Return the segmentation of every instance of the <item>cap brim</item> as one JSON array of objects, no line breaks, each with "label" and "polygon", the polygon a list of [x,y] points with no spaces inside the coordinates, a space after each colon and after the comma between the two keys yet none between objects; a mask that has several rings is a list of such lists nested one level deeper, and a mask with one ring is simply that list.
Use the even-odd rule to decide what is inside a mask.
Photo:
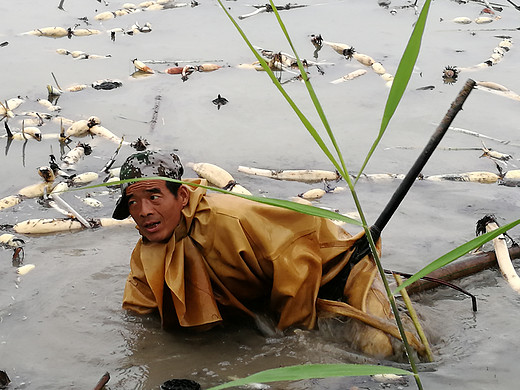
[{"label": "cap brim", "polygon": [[116,204],[116,206],[112,215],[112,218],[116,219],[121,220],[125,219],[130,215],[128,207],[127,199],[125,195],[122,195],[118,200]]}]

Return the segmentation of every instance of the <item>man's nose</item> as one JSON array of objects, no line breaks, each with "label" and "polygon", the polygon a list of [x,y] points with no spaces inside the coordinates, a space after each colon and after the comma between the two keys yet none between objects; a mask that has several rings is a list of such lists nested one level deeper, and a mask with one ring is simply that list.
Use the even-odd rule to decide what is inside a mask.
[{"label": "man's nose", "polygon": [[146,216],[152,214],[153,210],[152,203],[147,200],[146,199],[141,202],[141,207],[140,212],[141,216]]}]

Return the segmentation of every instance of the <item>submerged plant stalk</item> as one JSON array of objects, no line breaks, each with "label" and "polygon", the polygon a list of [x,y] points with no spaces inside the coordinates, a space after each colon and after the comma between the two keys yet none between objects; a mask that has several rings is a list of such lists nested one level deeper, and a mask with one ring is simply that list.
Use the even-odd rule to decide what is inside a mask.
[{"label": "submerged plant stalk", "polygon": [[[433,362],[434,360],[432,352],[425,334],[420,323],[416,312],[413,306],[409,296],[406,289],[401,290],[401,295],[405,303],[411,318],[413,322],[419,336],[425,348],[426,354],[429,362]],[[397,284],[401,285],[403,281],[400,275],[393,273],[394,278]]]}]

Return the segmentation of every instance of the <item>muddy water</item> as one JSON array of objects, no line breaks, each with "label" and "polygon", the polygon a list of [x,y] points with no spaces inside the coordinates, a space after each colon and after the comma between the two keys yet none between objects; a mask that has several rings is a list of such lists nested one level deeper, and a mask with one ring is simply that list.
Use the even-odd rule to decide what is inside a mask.
[{"label": "muddy water", "polygon": [[[93,19],[99,12],[121,8],[123,1],[65,0],[62,11],[57,0],[20,0],[0,3],[0,42],[9,42],[0,49],[3,67],[0,73],[1,100],[22,96],[25,100],[9,123],[12,129],[20,129],[24,111],[48,112],[35,101],[47,97],[46,84],[54,85],[52,71],[63,89],[76,83],[89,84],[107,78],[122,81],[123,87],[108,91],[88,90],[63,94],[57,102],[63,116],[77,121],[96,114],[106,128],[130,142],[145,137],[153,148],[176,149],[184,162],[212,162],[225,168],[251,192],[286,199],[313,187],[307,184],[281,182],[243,175],[236,170],[241,165],[276,169],[332,167],[263,72],[236,68],[238,64],[254,62],[253,56],[216,2],[201,0],[199,6],[137,13],[102,22]],[[207,387],[268,368],[301,363],[358,362],[341,339],[324,329],[318,332],[293,332],[282,338],[266,338],[253,328],[235,325],[206,334],[173,334],[162,332],[155,317],[133,317],[120,309],[129,256],[138,235],[134,228],[126,226],[44,236],[19,236],[25,240],[25,263],[37,266],[32,272],[20,277],[11,263],[12,250],[0,249],[0,368],[11,376],[13,389],[92,388],[104,372],[109,371],[111,389],[156,389],[169,378],[191,378]],[[367,168],[367,173],[403,173],[408,170],[467,78],[496,82],[520,92],[517,70],[520,58],[516,46],[520,14],[506,2],[500,19],[486,25],[459,25],[449,20],[463,15],[475,19],[483,7],[476,3],[460,4],[450,1],[433,2],[421,53],[406,93],[386,135]],[[469,300],[455,292],[442,290],[417,296],[417,305],[433,344],[436,363],[422,366],[424,387],[463,389],[514,388],[518,353],[519,299],[494,269],[461,281],[461,285],[477,296],[480,310],[473,314]],[[477,219],[493,212],[501,224],[519,218],[519,189],[490,184],[418,181],[383,234],[383,265],[410,273],[472,237]],[[321,33],[325,40],[346,43],[382,62],[393,75],[417,16],[412,8],[398,8],[405,3],[392,2],[389,8],[380,7],[376,1],[325,1],[281,13],[301,58],[314,59],[309,35]],[[378,130],[389,87],[373,72],[351,81],[335,85],[329,82],[362,67],[325,47],[318,53],[324,75],[310,67],[311,79],[352,173],[358,170]],[[518,167],[518,102],[475,89],[453,125],[511,142],[507,144],[485,139],[486,146],[515,157],[506,169]],[[1,198],[39,180],[35,168],[49,163],[49,154],[60,155],[60,144],[55,140],[13,142],[7,150],[7,139],[0,139],[2,175]],[[428,175],[482,170],[495,172],[494,164],[477,150],[448,150],[440,148],[480,148],[482,139],[450,131],[422,173]],[[272,15],[264,13],[239,21],[254,45],[277,51],[290,51]],[[192,74],[185,83],[178,75],[157,74],[140,78],[132,77],[134,58],[157,61],[147,64],[158,72],[181,61],[212,62],[223,66],[217,72]],[[356,187],[369,221],[375,221],[399,181],[373,182],[361,179]],[[461,74],[455,85],[444,84],[441,77],[445,65],[470,66],[487,60],[501,39],[496,36],[511,35],[514,45],[499,64],[485,70]],[[0,213],[0,224],[10,225],[31,218],[59,217],[58,213],[31,199]],[[355,386],[377,389],[382,386],[369,378],[321,380],[271,385],[276,389],[340,389]],[[98,137],[72,140],[90,143],[94,152],[79,163],[77,172],[101,170],[118,145]],[[76,23],[102,31],[101,35],[54,39],[20,34],[46,26],[72,26]],[[76,199],[87,191],[63,197],[86,218],[110,216],[118,192],[90,191],[105,207],[93,210]],[[318,127],[303,84],[288,81],[286,89]],[[355,209],[348,194],[328,194],[317,204],[346,212]],[[117,34],[114,43],[106,31],[117,26],[127,30],[136,22],[141,26],[150,21],[152,32],[132,35]],[[112,56],[104,59],[77,60],[55,53],[58,48]],[[249,3],[230,1],[224,3],[235,18],[255,10]],[[44,134],[59,132],[59,123],[48,121],[40,128]],[[219,109],[211,102],[219,93],[230,101]],[[123,146],[115,165],[119,165],[133,149]],[[157,95],[161,96],[155,128],[151,124]],[[289,80],[294,74],[284,73],[281,80]],[[434,89],[416,90],[429,85]]]}]

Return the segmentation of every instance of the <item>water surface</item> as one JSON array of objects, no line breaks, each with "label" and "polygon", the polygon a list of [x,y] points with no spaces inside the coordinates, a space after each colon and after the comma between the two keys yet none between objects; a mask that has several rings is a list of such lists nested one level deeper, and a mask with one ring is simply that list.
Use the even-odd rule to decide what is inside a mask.
[{"label": "water surface", "polygon": [[[0,79],[2,101],[19,95],[26,100],[14,113],[36,110],[46,112],[35,100],[47,97],[46,84],[54,85],[52,71],[63,89],[76,83],[89,84],[107,78],[122,81],[123,87],[103,92],[92,88],[59,96],[60,114],[75,121],[97,115],[104,126],[131,143],[141,136],[154,148],[177,151],[184,162],[211,162],[224,168],[253,193],[287,199],[317,185],[283,182],[244,175],[237,171],[239,165],[274,169],[333,168],[264,73],[236,67],[256,60],[216,2],[201,0],[198,6],[136,13],[101,22],[94,18],[100,11],[120,9],[123,1],[65,0],[63,11],[54,0],[19,0],[0,3],[2,19],[0,54],[4,64]],[[156,389],[168,378],[193,378],[206,387],[265,369],[289,364],[351,362],[352,356],[342,341],[332,339],[326,332],[291,332],[284,338],[266,338],[253,328],[233,326],[207,334],[170,334],[162,331],[156,318],[133,317],[120,308],[131,250],[138,238],[137,231],[131,226],[43,236],[25,236],[25,262],[37,265],[34,271],[19,277],[11,263],[12,251],[0,249],[0,367],[12,378],[11,389],[92,388],[104,372],[111,372],[110,389]],[[520,56],[517,48],[519,13],[505,1],[500,19],[486,25],[452,23],[451,19],[461,16],[476,18],[484,7],[479,2],[436,1],[432,4],[421,53],[405,95],[366,173],[406,173],[468,77],[499,83],[520,92],[517,73]],[[519,299],[495,269],[463,280],[460,284],[478,297],[479,311],[473,314],[469,300],[456,292],[443,290],[423,294],[416,304],[431,338],[437,363],[424,366],[421,376],[426,389],[514,388],[518,347]],[[501,224],[518,219],[519,189],[492,184],[418,181],[383,233],[383,266],[411,273],[474,236],[475,221],[492,212]],[[394,75],[417,16],[413,8],[398,8],[406,3],[392,2],[389,8],[380,7],[377,1],[324,1],[281,14],[300,57],[314,60],[310,34],[321,34],[326,41],[346,43],[382,62],[388,72]],[[329,82],[363,66],[324,46],[319,54],[323,76],[312,66],[308,71],[351,172],[356,173],[377,134],[389,89],[375,72],[337,86]],[[506,169],[514,169],[519,163],[518,102],[475,89],[454,122],[455,126],[511,142],[506,144],[484,139],[486,146],[515,157]],[[59,157],[60,147],[56,140],[13,142],[7,151],[7,139],[0,139],[3,183],[0,198],[16,193],[22,187],[40,181],[35,169],[49,163],[49,154]],[[492,160],[481,158],[482,150],[445,150],[449,148],[482,148],[482,139],[449,131],[422,173],[428,175],[477,171],[497,172]],[[254,45],[276,51],[291,52],[271,13],[263,13],[238,22]],[[356,188],[369,221],[375,220],[399,183],[395,181],[373,182],[361,179]],[[212,62],[224,66],[213,73],[194,73],[184,83],[179,76],[160,73],[140,78],[132,77],[134,57],[147,62],[157,72],[179,64]],[[481,71],[461,74],[457,84],[443,84],[442,71],[447,66],[472,66],[488,59],[504,34],[513,38],[513,46],[498,65]],[[273,384],[272,388],[308,389],[381,388],[370,377]],[[0,225],[11,225],[27,219],[61,216],[31,199],[0,213]],[[79,163],[78,172],[101,170],[118,145],[98,137],[72,140],[90,143],[94,152]],[[69,27],[75,24],[103,31],[100,35],[54,39],[21,34],[47,25]],[[83,215],[94,218],[110,216],[118,192],[90,192],[105,205],[100,210],[87,207],[72,194],[63,197]],[[317,127],[319,123],[302,82],[288,82],[285,88]],[[355,210],[349,194],[328,194],[316,204],[346,212]],[[133,36],[118,34],[114,43],[106,31],[117,26],[127,30],[136,22],[141,26],[150,21],[153,31]],[[78,60],[55,53],[58,48],[112,56],[106,59]],[[234,17],[254,11],[250,3],[229,0],[224,3]],[[59,132],[59,123],[48,121],[40,128],[44,134]],[[157,95],[161,98],[155,127],[150,126]],[[211,101],[220,94],[230,101],[219,109]],[[115,166],[134,150],[123,145]],[[12,129],[20,129],[23,115],[8,120]],[[283,82],[295,75],[283,73]],[[185,177],[195,176],[189,168]]]}]

